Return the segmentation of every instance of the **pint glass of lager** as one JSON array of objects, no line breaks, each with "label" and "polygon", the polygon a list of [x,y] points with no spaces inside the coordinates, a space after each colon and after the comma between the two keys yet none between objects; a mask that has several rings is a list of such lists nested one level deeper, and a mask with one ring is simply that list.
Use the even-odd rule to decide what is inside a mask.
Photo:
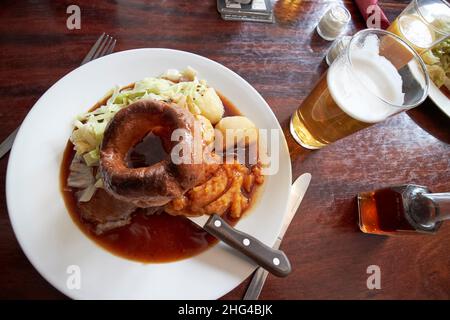
[{"label": "pint glass of lager", "polygon": [[[365,29],[354,35],[345,51],[336,59],[292,117],[290,127],[292,135],[299,144],[306,148],[317,149],[376,123],[384,120],[390,116],[421,104],[427,96],[429,83],[429,78],[424,64],[421,58],[409,44],[393,33],[378,29]],[[398,61],[399,49],[405,54],[412,57],[409,62],[400,67],[396,67],[394,61]]]}]

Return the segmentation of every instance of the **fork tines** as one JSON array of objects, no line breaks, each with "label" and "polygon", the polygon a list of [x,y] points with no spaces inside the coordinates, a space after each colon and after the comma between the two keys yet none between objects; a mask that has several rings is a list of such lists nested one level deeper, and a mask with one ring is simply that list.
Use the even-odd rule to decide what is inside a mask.
[{"label": "fork tines", "polygon": [[112,53],[114,49],[116,43],[116,39],[109,35],[104,33],[102,33],[102,34],[97,40],[82,62],[82,65],[90,61],[108,54]]}]

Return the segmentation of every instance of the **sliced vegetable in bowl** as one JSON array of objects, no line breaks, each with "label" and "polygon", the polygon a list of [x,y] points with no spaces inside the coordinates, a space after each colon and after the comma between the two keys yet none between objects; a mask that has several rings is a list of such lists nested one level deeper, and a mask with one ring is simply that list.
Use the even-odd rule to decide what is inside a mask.
[{"label": "sliced vegetable in bowl", "polygon": [[450,38],[443,41],[432,49],[422,54],[422,58],[427,65],[430,77],[434,83],[437,87],[442,89],[444,87],[448,90],[450,90]]}]

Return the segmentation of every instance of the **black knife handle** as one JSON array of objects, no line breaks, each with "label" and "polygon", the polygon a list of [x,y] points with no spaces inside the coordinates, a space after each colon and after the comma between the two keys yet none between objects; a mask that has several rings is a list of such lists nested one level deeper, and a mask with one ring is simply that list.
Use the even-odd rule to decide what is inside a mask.
[{"label": "black knife handle", "polygon": [[207,232],[250,258],[269,272],[279,277],[286,277],[291,271],[291,265],[286,255],[282,251],[271,248],[255,238],[243,232],[237,230],[232,227],[218,215],[214,214],[209,219],[203,227]]}]

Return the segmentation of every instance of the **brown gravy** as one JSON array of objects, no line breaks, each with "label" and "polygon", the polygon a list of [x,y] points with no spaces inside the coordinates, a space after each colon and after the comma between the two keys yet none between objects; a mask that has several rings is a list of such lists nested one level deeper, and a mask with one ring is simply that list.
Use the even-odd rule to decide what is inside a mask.
[{"label": "brown gravy", "polygon": [[[61,167],[60,180],[61,190],[67,209],[73,220],[85,234],[97,244],[114,254],[122,257],[143,262],[168,262],[187,258],[199,254],[215,244],[218,241],[186,218],[181,216],[172,216],[165,213],[150,215],[144,215],[139,209],[134,213],[130,224],[98,235],[93,230],[92,225],[82,219],[77,205],[76,190],[67,186],[70,164],[75,154],[73,144],[69,141],[66,146]],[[129,153],[129,164],[134,167],[145,166],[160,161],[166,154],[157,136],[150,134]],[[227,99],[219,94],[225,108],[225,116],[240,115],[239,110]],[[226,214],[222,217],[232,225],[237,223],[238,219],[233,219]],[[152,156],[143,152],[150,144],[155,151]],[[107,97],[92,108],[92,110],[106,103]],[[256,190],[248,197],[254,201]]]}]

